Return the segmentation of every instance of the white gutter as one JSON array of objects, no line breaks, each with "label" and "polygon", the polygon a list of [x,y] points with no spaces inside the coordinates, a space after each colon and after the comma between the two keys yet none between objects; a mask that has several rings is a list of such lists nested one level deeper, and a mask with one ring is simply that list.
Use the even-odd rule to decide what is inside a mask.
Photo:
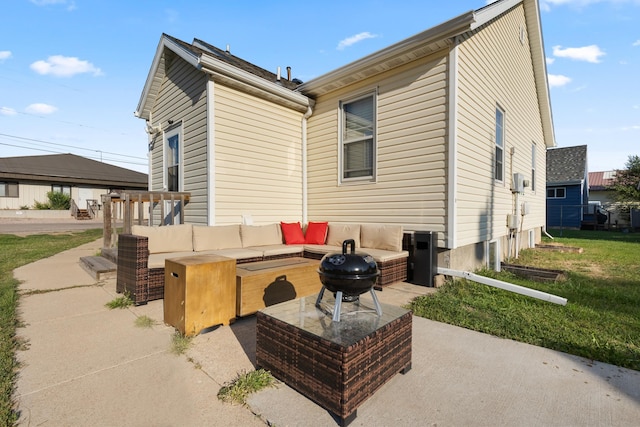
[{"label": "white gutter", "polygon": [[545,301],[561,305],[566,305],[567,299],[554,295],[502,281],[482,276],[469,272],[439,267],[437,269],[438,274],[449,276],[464,278],[476,282],[527,296],[539,299]]},{"label": "white gutter", "polygon": [[302,160],[302,209],[302,223],[305,224],[308,222],[308,189],[307,180],[308,176],[307,163],[307,119],[314,113],[310,104],[302,119],[301,129],[302,135]]}]

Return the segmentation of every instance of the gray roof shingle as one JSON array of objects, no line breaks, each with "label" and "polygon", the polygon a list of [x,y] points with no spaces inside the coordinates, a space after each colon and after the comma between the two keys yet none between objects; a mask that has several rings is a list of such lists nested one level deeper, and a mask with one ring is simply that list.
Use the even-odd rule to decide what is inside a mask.
[{"label": "gray roof shingle", "polygon": [[0,158],[0,179],[10,179],[70,183],[87,184],[118,188],[135,188],[146,189],[148,184],[147,174],[96,161],[72,154],[56,154],[52,155],[28,156]]},{"label": "gray roof shingle", "polygon": [[547,150],[546,157],[546,172],[548,184],[559,183],[567,183],[574,182],[578,183],[586,178],[587,170],[587,145],[580,146],[557,148]]}]

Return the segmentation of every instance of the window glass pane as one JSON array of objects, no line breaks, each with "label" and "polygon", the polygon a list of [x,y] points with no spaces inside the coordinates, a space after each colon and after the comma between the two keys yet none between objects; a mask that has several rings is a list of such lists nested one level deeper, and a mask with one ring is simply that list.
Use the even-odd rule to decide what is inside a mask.
[{"label": "window glass pane", "polygon": [[344,127],[344,141],[355,140],[373,136],[373,97],[368,97],[344,105],[344,118],[345,122]]},{"label": "window glass pane", "polygon": [[167,170],[168,174],[167,179],[168,191],[179,191],[178,186],[178,166],[170,166]]},{"label": "window glass pane", "polygon": [[499,181],[503,181],[503,149],[500,148],[496,146],[495,153],[496,162],[495,163],[495,176],[494,178]]},{"label": "window glass pane", "polygon": [[19,195],[19,184],[15,183],[11,183],[7,184],[7,195],[10,197],[18,197]]},{"label": "window glass pane", "polygon": [[179,135],[175,135],[167,139],[167,161],[168,165],[175,165],[179,164]]},{"label": "window glass pane", "polygon": [[6,188],[7,188],[6,184],[2,183],[0,183],[0,197],[6,197],[7,195],[7,193]]},{"label": "window glass pane", "polygon": [[555,190],[553,189],[548,189],[547,192],[547,198],[554,198],[555,196]]},{"label": "window glass pane", "polygon": [[368,140],[364,141],[351,143],[344,146],[344,156],[345,160],[344,167],[344,177],[349,178],[367,176],[372,176],[373,172],[372,166],[373,164],[372,140]]},{"label": "window glass pane", "polygon": [[496,109],[496,145],[503,148],[504,146],[504,137],[503,133],[504,121],[504,116],[503,112],[499,109]]},{"label": "window glass pane", "polygon": [[556,198],[564,198],[565,196],[565,189],[563,188],[559,188],[557,189],[556,190]]},{"label": "window glass pane", "polygon": [[498,108],[496,108],[495,135],[495,143],[496,147],[495,150],[494,173],[494,179],[498,181],[503,181],[503,174],[504,162],[503,158],[504,146],[504,113]]}]

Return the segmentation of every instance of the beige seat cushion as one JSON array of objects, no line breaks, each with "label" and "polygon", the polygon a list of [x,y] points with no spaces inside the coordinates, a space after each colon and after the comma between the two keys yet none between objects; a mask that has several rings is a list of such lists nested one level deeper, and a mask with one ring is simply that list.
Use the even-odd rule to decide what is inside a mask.
[{"label": "beige seat cushion", "polygon": [[240,225],[240,232],[242,243],[242,247],[246,248],[256,246],[274,245],[283,244],[282,234],[280,224],[273,223],[275,224],[261,225]]},{"label": "beige seat cushion", "polygon": [[132,225],[132,234],[142,236],[148,237],[148,246],[150,254],[159,253],[193,251],[193,245],[192,224],[177,224],[179,225],[157,226],[150,226]]},{"label": "beige seat cushion", "polygon": [[204,251],[235,248],[242,248],[242,243],[240,235],[240,227],[238,223],[234,225],[218,226],[193,226],[193,246],[195,251]]},{"label": "beige seat cushion", "polygon": [[186,252],[167,252],[151,254],[148,259],[148,268],[152,269],[165,267],[165,260],[175,258],[180,258],[192,256],[195,254],[191,251]]},{"label": "beige seat cushion", "polygon": [[398,225],[365,224],[362,224],[360,229],[361,233],[361,247],[393,251],[402,251],[403,227]]},{"label": "beige seat cushion", "polygon": [[302,256],[303,252],[303,245],[291,245],[282,244],[278,245],[271,245],[257,246],[246,248],[257,251],[261,251],[264,257],[276,256],[283,255],[297,255]]},{"label": "beige seat cushion", "polygon": [[330,223],[329,226],[328,233],[325,245],[342,247],[343,241],[351,239],[355,240],[355,247],[357,248],[361,247],[360,230],[360,224],[338,224]]},{"label": "beige seat cushion", "polygon": [[398,259],[407,258],[409,254],[407,251],[392,251],[379,249],[367,248],[361,248],[360,252],[368,254],[372,256],[377,263],[390,261]]}]

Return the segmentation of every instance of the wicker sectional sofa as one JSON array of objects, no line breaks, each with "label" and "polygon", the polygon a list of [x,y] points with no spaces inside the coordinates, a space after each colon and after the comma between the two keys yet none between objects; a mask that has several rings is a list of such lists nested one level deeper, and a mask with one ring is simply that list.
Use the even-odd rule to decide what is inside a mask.
[{"label": "wicker sectional sofa", "polygon": [[358,224],[328,224],[324,244],[287,244],[280,224],[207,226],[187,224],[168,226],[132,226],[132,234],[119,234],[117,264],[117,293],[127,292],[136,305],[164,297],[164,264],[166,259],[177,258],[199,254],[215,254],[235,259],[237,263],[244,263],[290,257],[302,257],[320,259],[327,253],[342,251],[342,240],[355,239],[357,250],[373,255],[382,273],[377,285],[382,286],[406,279],[408,252],[402,250],[402,227],[398,226]]}]

